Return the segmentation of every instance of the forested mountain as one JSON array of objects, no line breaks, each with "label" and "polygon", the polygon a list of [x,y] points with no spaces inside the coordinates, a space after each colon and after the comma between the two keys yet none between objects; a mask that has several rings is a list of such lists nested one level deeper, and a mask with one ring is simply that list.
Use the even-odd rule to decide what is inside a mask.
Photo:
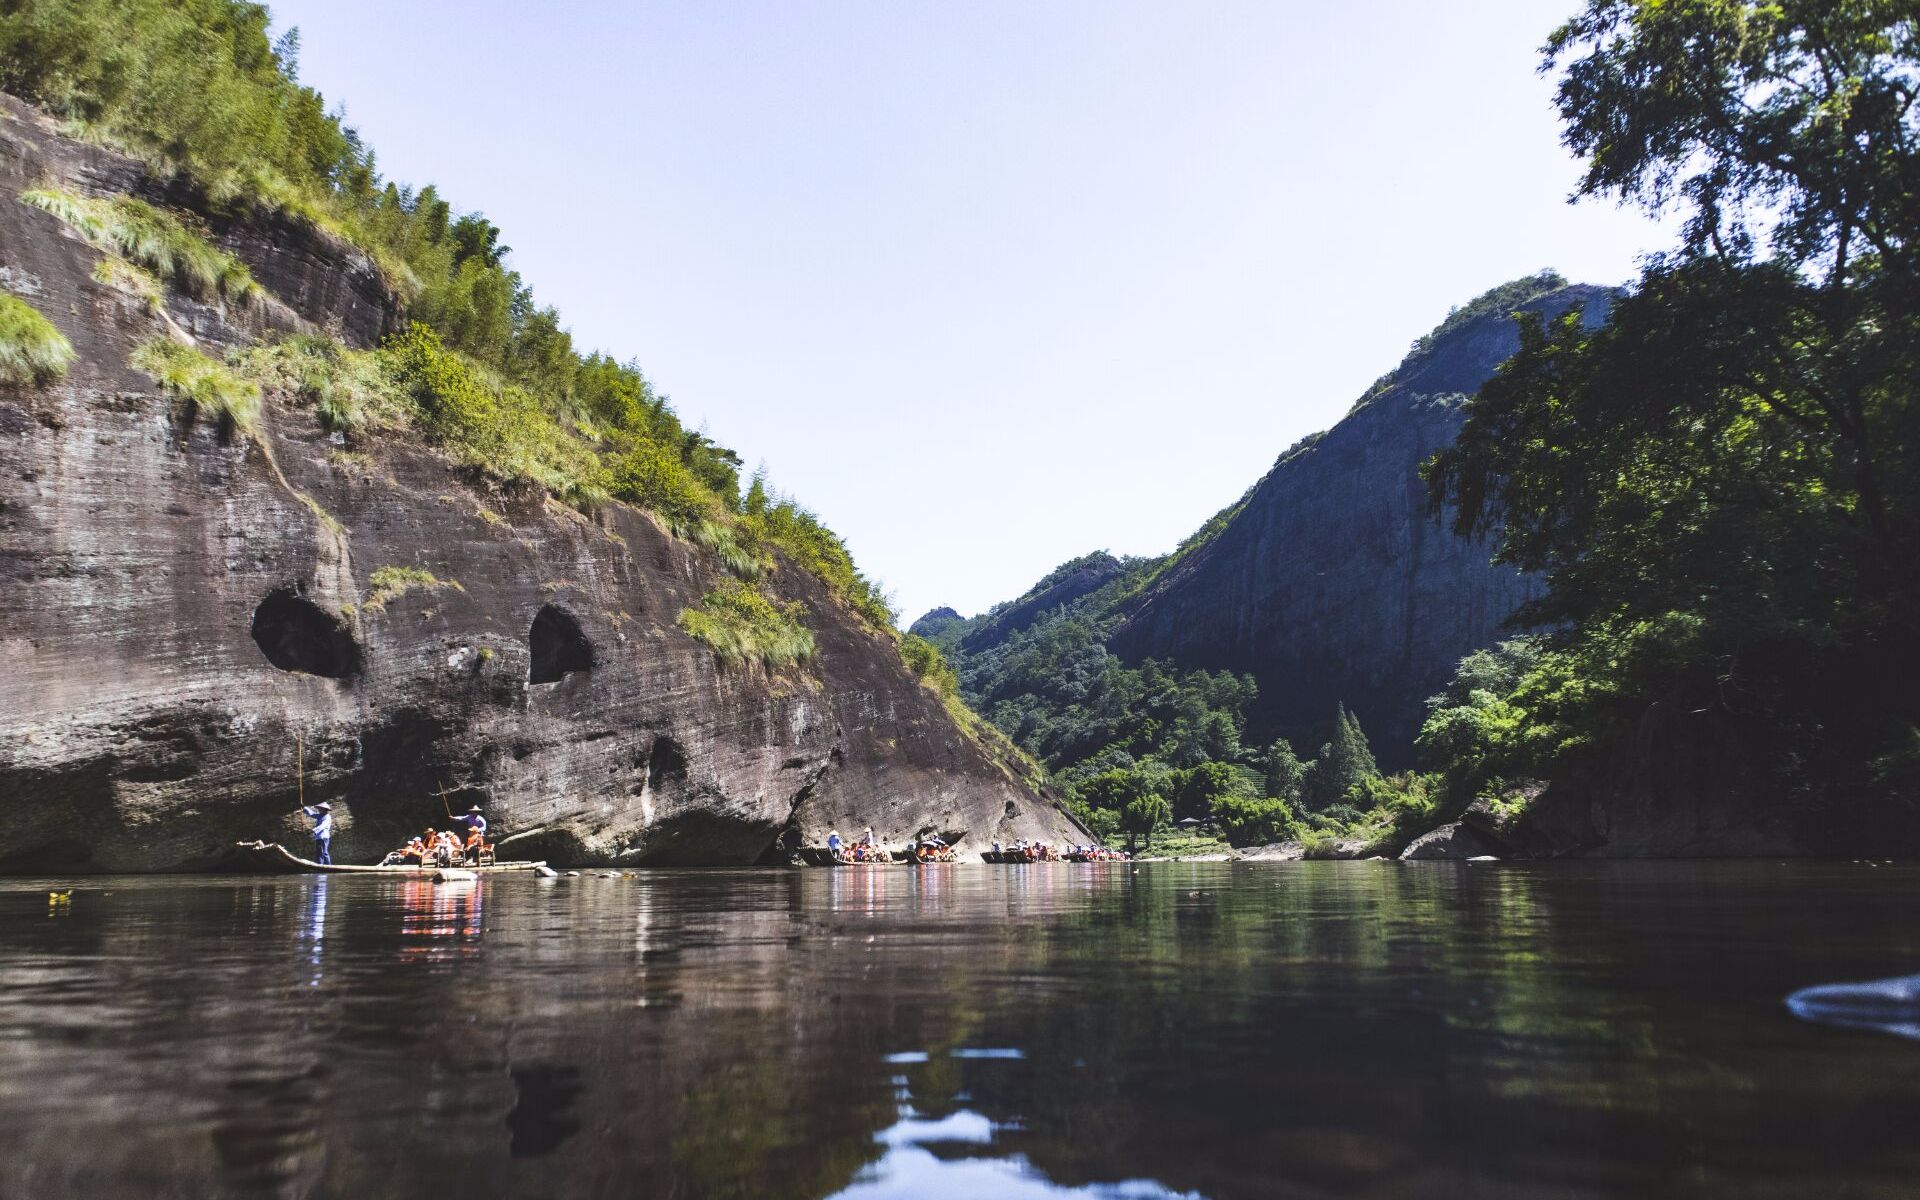
[{"label": "forested mountain", "polygon": [[1306,803],[1309,809],[1351,808],[1347,790],[1359,777],[1340,765],[1295,778],[1301,767],[1356,739],[1391,770],[1410,767],[1427,697],[1442,690],[1463,657],[1498,640],[1504,619],[1540,590],[1537,580],[1489,561],[1493,546],[1483,538],[1457,538],[1432,521],[1420,465],[1454,439],[1467,399],[1519,345],[1518,312],[1552,317],[1578,310],[1589,323],[1604,319],[1612,293],[1545,272],[1495,288],[1455,311],[1361,397],[1343,421],[1284,452],[1267,475],[1166,557],[1124,560],[1099,552],[1065,563],[1022,596],[968,621],[938,609],[913,625],[949,655],[968,701],[1051,767],[1078,799],[1103,771],[1189,772],[1213,763],[1212,783],[1158,782],[1179,816],[1206,814],[1206,789]]},{"label": "forested mountain", "polygon": [[[1536,279],[1456,314],[1334,429],[1293,449],[1252,492],[1168,560],[1097,564],[1111,576],[1095,590],[1050,608],[1059,579],[975,622],[939,622],[969,696],[1058,769],[1081,802],[1145,810],[1196,777],[1153,778],[1169,759],[1223,751],[1234,768],[1258,763],[1244,746],[1336,707],[1329,740],[1304,772],[1284,741],[1265,754],[1265,799],[1213,805],[1223,818],[1264,803],[1351,808],[1377,846],[1457,815],[1529,852],[1634,854],[1913,853],[1920,841],[1920,449],[1920,27],[1910,3],[1875,0],[1686,4],[1593,0],[1549,37],[1542,69],[1556,75],[1564,142],[1586,165],[1579,192],[1680,215],[1679,243],[1645,258],[1640,278],[1616,297]],[[1137,682],[1180,713],[1092,751],[1112,703]],[[1367,760],[1355,717],[1380,734],[1384,760],[1403,763],[1410,735],[1426,773],[1383,781]],[[1469,653],[1413,729],[1447,659],[1488,641],[1514,607],[1529,636]],[[1097,760],[1146,755],[1122,780],[1078,778]],[[1249,671],[1257,698],[1206,671]]]}]

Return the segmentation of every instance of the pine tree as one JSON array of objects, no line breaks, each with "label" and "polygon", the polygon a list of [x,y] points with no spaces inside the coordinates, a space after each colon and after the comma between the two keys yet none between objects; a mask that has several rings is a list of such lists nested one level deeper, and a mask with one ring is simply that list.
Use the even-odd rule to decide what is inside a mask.
[{"label": "pine tree", "polygon": [[1285,800],[1291,804],[1298,803],[1302,797],[1304,784],[1309,766],[1299,758],[1288,741],[1280,737],[1269,749],[1266,757],[1264,793],[1267,797]]},{"label": "pine tree", "polygon": [[1366,781],[1378,776],[1379,771],[1365,734],[1357,719],[1342,704],[1338,705],[1332,738],[1322,749],[1307,778],[1307,789],[1313,808],[1323,808],[1346,802],[1350,793]]},{"label": "pine tree", "polygon": [[1342,747],[1342,752],[1354,782],[1379,775],[1378,767],[1367,738],[1357,718],[1341,703],[1337,708],[1337,720],[1341,731],[1336,737],[1336,744]]}]

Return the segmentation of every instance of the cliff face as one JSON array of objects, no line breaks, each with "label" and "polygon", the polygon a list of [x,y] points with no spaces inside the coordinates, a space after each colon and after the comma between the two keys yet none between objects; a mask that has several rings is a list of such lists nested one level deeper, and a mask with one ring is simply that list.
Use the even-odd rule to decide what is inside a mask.
[{"label": "cliff face", "polygon": [[[164,319],[92,278],[98,253],[13,195],[38,184],[166,197],[131,161],[57,137],[32,110],[7,99],[0,125],[0,284],[30,300],[72,341],[80,360],[58,386],[0,393],[0,870],[172,870],[219,864],[237,838],[303,843],[294,797],[334,803],[337,859],[366,862],[443,815],[440,787],[456,807],[484,804],[506,854],[575,863],[742,864],[778,856],[778,844],[871,826],[889,842],[934,829],[970,848],[1018,837],[1069,838],[1071,822],[962,731],[901,665],[891,637],[864,627],[803,570],[780,564],[777,589],[803,601],[820,656],[808,671],[723,670],[675,619],[724,577],[710,554],[669,535],[645,513],[612,504],[590,519],[527,491],[504,490],[457,468],[429,446],[395,441],[350,446],[323,432],[310,413],[267,405],[259,439],[219,436],[126,365],[127,353],[170,321],[212,351],[278,331],[323,330],[365,346],[399,319],[375,271],[352,249],[287,222],[213,222],[217,242],[247,262],[270,298],[241,312],[169,295]],[[382,566],[422,569],[443,582],[383,599],[369,581]],[[296,786],[295,740],[304,748],[304,779]]]},{"label": "cliff face", "polygon": [[[1378,387],[1370,399],[1330,430],[1284,455],[1217,535],[1182,558],[1131,604],[1110,643],[1123,657],[1164,659],[1183,666],[1251,672],[1261,687],[1256,724],[1283,730],[1324,724],[1341,701],[1360,717],[1385,766],[1405,765],[1424,710],[1422,702],[1449,678],[1459,658],[1498,639],[1502,621],[1537,590],[1537,582],[1489,562],[1491,545],[1458,537],[1430,517],[1418,465],[1454,439],[1462,421],[1461,403],[1517,348],[1517,324],[1506,315],[1488,315],[1443,332]],[[1571,285],[1532,300],[1523,308],[1552,314],[1581,303],[1590,321],[1602,318],[1610,295],[1603,289]]]}]

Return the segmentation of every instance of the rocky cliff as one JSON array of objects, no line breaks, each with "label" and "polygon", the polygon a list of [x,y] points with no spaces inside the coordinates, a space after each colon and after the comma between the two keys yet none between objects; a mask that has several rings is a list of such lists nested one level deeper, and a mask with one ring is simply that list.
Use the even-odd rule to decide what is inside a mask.
[{"label": "rocky cliff", "polygon": [[[1539,586],[1511,569],[1490,564],[1488,543],[1459,538],[1429,516],[1419,464],[1454,438],[1462,421],[1461,404],[1517,347],[1517,324],[1503,307],[1477,316],[1468,310],[1424,341],[1340,423],[1284,454],[1215,535],[1185,554],[1127,605],[1109,644],[1126,658],[1160,658],[1183,666],[1252,672],[1261,687],[1255,724],[1285,731],[1318,727],[1342,701],[1360,717],[1385,767],[1406,765],[1426,697],[1439,689],[1462,656],[1497,639],[1503,620]],[[1602,319],[1611,294],[1593,286],[1557,286],[1525,300],[1520,309],[1552,314],[1580,304],[1590,321]]]},{"label": "rocky cliff", "polygon": [[[782,561],[776,586],[801,602],[820,653],[809,668],[771,675],[756,668],[723,669],[675,620],[723,577],[713,555],[672,536],[645,512],[611,503],[588,518],[533,491],[504,488],[457,467],[428,444],[400,439],[351,444],[271,396],[254,437],[197,420],[126,363],[131,349],[169,326],[211,352],[284,332],[320,330],[365,346],[401,319],[377,272],[352,248],[288,220],[211,219],[212,238],[249,265],[267,295],[240,309],[168,293],[159,313],[93,278],[100,255],[48,214],[11,200],[25,188],[48,185],[181,203],[128,159],[60,137],[36,111],[6,98],[0,113],[0,285],[29,300],[73,342],[79,361],[56,386],[0,391],[0,869],[12,871],[185,869],[218,865],[236,838],[302,839],[295,794],[335,805],[337,859],[366,861],[442,816],[441,788],[453,805],[484,804],[508,854],[574,863],[741,864],[780,858],[780,845],[870,824],[889,842],[934,829],[973,848],[995,839],[1071,837],[1070,821],[952,721],[939,699],[903,669],[891,635],[864,625],[810,575]],[[390,566],[429,574],[435,583],[376,590],[372,574]]]}]

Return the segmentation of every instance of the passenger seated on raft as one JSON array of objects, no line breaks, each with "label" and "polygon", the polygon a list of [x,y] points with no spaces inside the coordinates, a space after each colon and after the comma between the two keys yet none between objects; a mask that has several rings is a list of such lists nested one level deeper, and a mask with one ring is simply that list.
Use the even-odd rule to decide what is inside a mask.
[{"label": "passenger seated on raft", "polygon": [[426,843],[419,836],[415,836],[403,846],[390,852],[385,856],[380,865],[386,866],[401,865],[422,865],[427,857]]},{"label": "passenger seated on raft", "polygon": [[472,827],[466,840],[462,859],[464,863],[478,865],[481,859],[482,852],[486,849],[483,832],[479,827]]}]

